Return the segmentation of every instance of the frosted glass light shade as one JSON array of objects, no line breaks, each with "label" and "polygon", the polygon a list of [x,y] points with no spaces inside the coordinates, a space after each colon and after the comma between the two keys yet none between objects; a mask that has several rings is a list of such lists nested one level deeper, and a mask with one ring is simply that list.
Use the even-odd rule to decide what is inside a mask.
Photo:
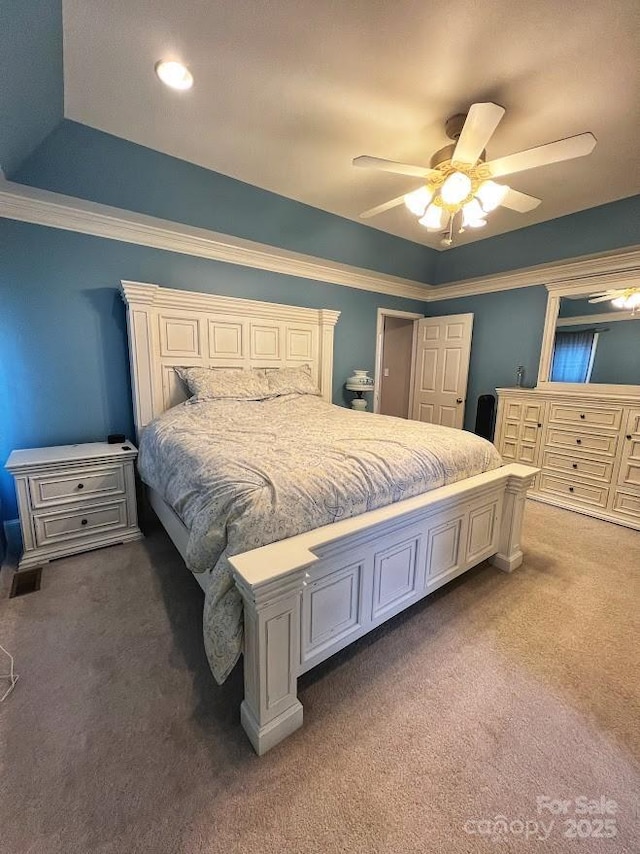
[{"label": "frosted glass light shade", "polygon": [[405,195],[404,200],[406,207],[415,215],[419,217],[423,216],[427,206],[430,202],[433,196],[433,192],[427,186],[423,186],[409,194]]},{"label": "frosted glass light shade", "polygon": [[445,210],[441,207],[432,203],[428,207],[423,217],[419,221],[420,224],[424,226],[429,230],[434,231],[439,230],[445,226],[447,215]]},{"label": "frosted glass light shade", "polygon": [[472,183],[470,178],[462,172],[454,172],[447,177],[442,186],[441,191],[441,198],[446,204],[453,205],[459,204],[468,196],[471,191]]},{"label": "frosted glass light shade", "polygon": [[495,210],[502,202],[509,188],[490,180],[487,180],[481,184],[476,193],[477,198],[478,198],[485,213]]},{"label": "frosted glass light shade", "polygon": [[463,207],[463,227],[479,228],[487,224],[484,218],[484,212],[480,204],[477,199],[473,199]]}]

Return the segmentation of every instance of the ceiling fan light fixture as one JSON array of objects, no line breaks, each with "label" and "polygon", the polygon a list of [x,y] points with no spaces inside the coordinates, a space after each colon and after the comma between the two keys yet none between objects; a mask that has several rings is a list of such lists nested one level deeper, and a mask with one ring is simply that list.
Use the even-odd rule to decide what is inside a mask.
[{"label": "ceiling fan light fixture", "polygon": [[611,301],[613,306],[620,309],[630,310],[635,312],[640,306],[640,288],[628,294],[617,297]]},{"label": "ceiling fan light fixture", "polygon": [[494,211],[503,201],[508,190],[507,186],[501,185],[491,180],[486,180],[478,188],[476,192],[476,196],[479,200],[484,212],[487,213]]},{"label": "ceiling fan light fixture", "polygon": [[441,207],[432,203],[427,208],[424,215],[419,221],[420,224],[424,226],[430,231],[441,230],[446,223],[446,211]]},{"label": "ceiling fan light fixture", "polygon": [[406,206],[411,213],[419,217],[423,216],[433,196],[433,192],[426,185],[404,196],[404,201]]},{"label": "ceiling fan light fixture", "polygon": [[457,205],[464,201],[470,193],[472,188],[472,182],[469,176],[459,171],[453,171],[445,180],[442,185],[440,192],[442,200],[446,205]]}]

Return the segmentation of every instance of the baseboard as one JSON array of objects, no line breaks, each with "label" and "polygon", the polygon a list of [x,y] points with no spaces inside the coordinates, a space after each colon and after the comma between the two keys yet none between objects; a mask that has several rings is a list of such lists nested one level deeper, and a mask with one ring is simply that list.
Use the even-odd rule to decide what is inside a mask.
[{"label": "baseboard", "polygon": [[4,521],[4,532],[5,536],[7,557],[18,557],[22,552],[23,547],[20,523],[19,519]]}]

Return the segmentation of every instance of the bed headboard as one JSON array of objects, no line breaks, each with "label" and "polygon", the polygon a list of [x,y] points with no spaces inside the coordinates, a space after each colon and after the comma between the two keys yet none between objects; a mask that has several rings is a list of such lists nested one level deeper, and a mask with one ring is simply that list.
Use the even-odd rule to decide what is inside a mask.
[{"label": "bed headboard", "polygon": [[311,309],[166,288],[157,285],[121,281],[121,291],[126,305],[134,415],[137,434],[155,417],[186,398],[186,392],[174,369],[178,366],[198,366],[216,368],[280,368],[308,364],[324,398],[331,402],[332,386],[334,328],[341,312],[324,309]]}]

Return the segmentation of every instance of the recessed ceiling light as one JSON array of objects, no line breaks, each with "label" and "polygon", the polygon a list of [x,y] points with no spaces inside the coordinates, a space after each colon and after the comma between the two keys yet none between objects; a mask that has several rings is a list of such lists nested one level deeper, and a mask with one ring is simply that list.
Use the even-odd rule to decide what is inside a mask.
[{"label": "recessed ceiling light", "polygon": [[182,63],[175,61],[158,61],[155,66],[156,73],[160,80],[166,85],[177,90],[189,90],[193,85],[193,76],[187,67]]}]

